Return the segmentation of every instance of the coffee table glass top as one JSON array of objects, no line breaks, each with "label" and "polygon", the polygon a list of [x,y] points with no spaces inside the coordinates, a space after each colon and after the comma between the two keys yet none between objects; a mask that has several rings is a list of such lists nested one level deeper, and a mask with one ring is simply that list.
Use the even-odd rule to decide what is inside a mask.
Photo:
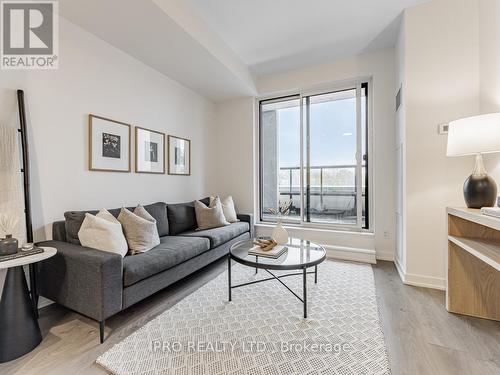
[{"label": "coffee table glass top", "polygon": [[260,256],[251,255],[247,254],[249,250],[254,247],[253,240],[247,240],[236,243],[230,248],[231,257],[238,262],[250,266],[279,270],[301,269],[317,265],[326,259],[326,253],[323,247],[310,241],[291,237],[286,245],[288,250],[277,259],[268,258]]}]

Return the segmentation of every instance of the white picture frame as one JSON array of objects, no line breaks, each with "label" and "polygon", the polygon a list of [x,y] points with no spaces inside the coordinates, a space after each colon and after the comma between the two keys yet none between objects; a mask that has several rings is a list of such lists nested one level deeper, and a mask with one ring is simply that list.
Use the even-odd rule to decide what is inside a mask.
[{"label": "white picture frame", "polygon": [[135,173],[165,174],[165,134],[161,132],[135,126]]},{"label": "white picture frame", "polygon": [[191,140],[183,138],[169,135],[168,138],[168,175],[183,175],[187,176],[191,175]]}]

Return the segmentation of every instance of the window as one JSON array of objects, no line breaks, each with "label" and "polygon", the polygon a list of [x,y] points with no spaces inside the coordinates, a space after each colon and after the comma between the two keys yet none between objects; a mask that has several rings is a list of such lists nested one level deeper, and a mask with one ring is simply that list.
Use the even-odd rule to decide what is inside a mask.
[{"label": "window", "polygon": [[307,93],[260,101],[259,111],[260,125],[260,217],[262,221],[276,221],[276,216],[271,211],[277,208],[280,202],[291,201],[290,214],[283,219],[291,223],[313,223],[319,225],[330,225],[364,229],[369,229],[369,120],[368,81],[354,83],[340,89],[315,93]]}]

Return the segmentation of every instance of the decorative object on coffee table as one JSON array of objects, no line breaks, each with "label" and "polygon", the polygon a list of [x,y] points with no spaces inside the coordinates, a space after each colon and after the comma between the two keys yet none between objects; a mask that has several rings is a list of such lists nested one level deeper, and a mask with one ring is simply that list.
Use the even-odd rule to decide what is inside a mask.
[{"label": "decorative object on coffee table", "polygon": [[131,172],[131,157],[130,153],[131,137],[131,125],[121,122],[90,114],[89,117],[89,169],[93,171]]},{"label": "decorative object on coffee table", "polygon": [[173,175],[191,175],[191,141],[187,139],[182,138],[169,135],[168,138],[168,174]]},{"label": "decorative object on coffee table", "polygon": [[4,214],[0,214],[0,255],[6,255],[15,254],[18,250],[18,240],[12,237],[12,235],[17,225],[18,220],[12,216],[8,216]]},{"label": "decorative object on coffee table", "polygon": [[255,239],[253,243],[258,246],[264,251],[268,251],[273,249],[277,244],[277,242],[273,239]]},{"label": "decorative object on coffee table", "polygon": [[288,201],[278,201],[278,209],[269,208],[269,212],[277,216],[277,223],[272,233],[271,237],[275,240],[277,244],[282,245],[287,243],[289,238],[288,233],[284,227],[282,221],[283,216],[287,216],[289,214],[292,203],[291,199]]},{"label": "decorative object on coffee table", "polygon": [[0,301],[0,363],[7,362],[20,357],[34,349],[41,342],[42,338],[35,311],[31,300],[22,266],[35,263],[51,257],[55,255],[57,251],[55,248],[45,247],[43,253],[36,254],[2,262],[0,262],[0,269],[7,269],[7,273]]},{"label": "decorative object on coffee table", "polygon": [[160,132],[135,126],[135,172],[138,173],[165,174],[165,133]]},{"label": "decorative object on coffee table", "polygon": [[18,250],[18,240],[14,238],[12,238],[12,235],[8,234],[4,239],[0,239],[0,255],[6,255],[15,254]]},{"label": "decorative object on coffee table", "polygon": [[255,246],[249,250],[249,255],[253,255],[259,258],[259,256],[268,258],[277,259],[283,255],[287,251],[287,247],[282,245],[278,245],[273,239],[258,239],[253,242]]}]

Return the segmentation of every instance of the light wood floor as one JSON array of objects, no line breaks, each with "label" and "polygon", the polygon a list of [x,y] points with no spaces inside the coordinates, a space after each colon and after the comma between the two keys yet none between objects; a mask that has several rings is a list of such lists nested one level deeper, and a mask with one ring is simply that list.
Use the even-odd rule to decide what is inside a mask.
[{"label": "light wood floor", "polygon": [[[391,366],[392,374],[417,375],[500,374],[500,323],[450,314],[445,309],[444,292],[402,285],[392,262],[380,262],[374,269],[380,314]],[[104,344],[98,345],[98,327],[97,323],[57,305],[51,305],[41,310],[40,323],[44,337],[42,344],[32,352],[15,361],[0,365],[0,374],[40,375],[45,374],[102,374],[107,372],[93,363],[97,357],[157,315],[170,307],[225,270],[226,262],[219,261],[169,288],[116,315],[108,320],[106,330],[107,338]]]}]

